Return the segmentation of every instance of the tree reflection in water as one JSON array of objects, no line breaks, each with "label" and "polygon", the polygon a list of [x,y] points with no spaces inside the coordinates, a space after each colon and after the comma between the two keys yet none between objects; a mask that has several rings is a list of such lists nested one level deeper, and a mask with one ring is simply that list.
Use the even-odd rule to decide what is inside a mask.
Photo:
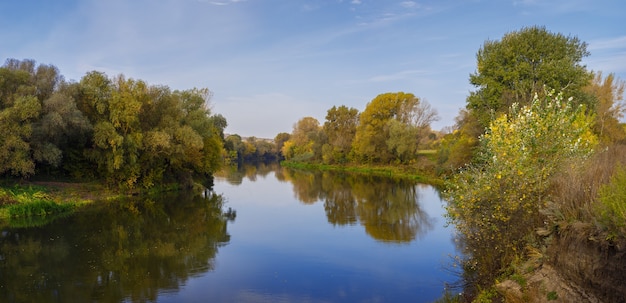
[{"label": "tree reflection in water", "polygon": [[367,234],[379,241],[397,243],[408,243],[421,236],[433,228],[433,220],[421,207],[419,199],[419,185],[410,180],[376,176],[369,176],[345,172],[305,170],[290,169],[281,167],[277,164],[258,164],[252,168],[248,166],[232,169],[224,172],[229,183],[235,185],[241,184],[244,177],[254,181],[252,172],[265,172],[274,171],[278,180],[292,182],[295,196],[301,203],[312,204],[323,200],[328,222],[334,225],[351,225],[360,224],[364,227]]},{"label": "tree reflection in water", "polygon": [[0,236],[0,302],[118,302],[129,300],[134,302],[155,301],[160,292],[177,289],[191,277],[213,269],[213,261],[220,247],[227,244],[230,239],[227,229],[228,218],[222,210],[223,197],[211,193],[207,198],[200,195],[164,197],[158,201],[147,199],[138,199],[102,202],[76,214],[42,227],[28,228],[4,228]]}]

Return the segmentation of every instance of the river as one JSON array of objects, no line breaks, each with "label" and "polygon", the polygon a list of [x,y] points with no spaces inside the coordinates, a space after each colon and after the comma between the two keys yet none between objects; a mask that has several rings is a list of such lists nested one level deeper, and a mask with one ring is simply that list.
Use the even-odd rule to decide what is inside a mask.
[{"label": "river", "polygon": [[458,280],[451,267],[452,256],[456,255],[452,228],[445,226],[443,203],[434,187],[403,180],[345,173],[290,170],[276,165],[261,165],[223,171],[216,176],[213,191],[205,195],[167,195],[157,198],[138,198],[121,201],[99,202],[70,216],[57,219],[42,226],[5,227],[0,235],[0,302],[398,302],[431,302],[442,296],[445,286]]}]

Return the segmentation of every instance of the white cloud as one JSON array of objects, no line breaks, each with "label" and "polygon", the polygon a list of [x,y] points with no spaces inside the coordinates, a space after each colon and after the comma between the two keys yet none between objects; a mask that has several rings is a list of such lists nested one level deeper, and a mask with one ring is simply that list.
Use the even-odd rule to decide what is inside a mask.
[{"label": "white cloud", "polygon": [[416,8],[420,5],[414,1],[404,1],[400,3],[401,6],[407,8]]},{"label": "white cloud", "polygon": [[203,2],[208,3],[219,6],[224,6],[235,3],[244,2],[247,0],[234,0],[218,1],[202,0],[198,0],[198,2]]}]

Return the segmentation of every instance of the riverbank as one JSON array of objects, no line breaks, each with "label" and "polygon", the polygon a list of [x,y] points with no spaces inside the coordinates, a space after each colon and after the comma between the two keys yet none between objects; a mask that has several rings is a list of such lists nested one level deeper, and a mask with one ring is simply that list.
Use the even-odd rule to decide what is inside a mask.
[{"label": "riverbank", "polygon": [[[14,227],[25,227],[42,226],[61,217],[66,216],[89,204],[99,201],[113,200],[140,194],[136,191],[125,191],[109,188],[97,182],[79,182],[67,181],[63,182],[47,180],[27,181],[21,180],[17,181],[5,180],[0,185],[0,226],[8,225]],[[168,191],[178,190],[180,186],[174,184],[166,186],[156,187],[144,193],[148,195]]]},{"label": "riverbank", "polygon": [[66,216],[85,205],[92,203],[97,200],[119,197],[119,193],[111,191],[96,183],[83,183],[48,181],[36,181],[31,182],[23,181],[16,182],[4,181],[0,186],[0,225],[27,227],[32,226],[42,226],[59,217]]},{"label": "riverbank", "polygon": [[389,177],[393,177],[412,180],[440,188],[444,185],[444,181],[433,173],[428,172],[414,167],[403,165],[392,166],[388,165],[375,165],[350,164],[340,165],[318,164],[290,161],[281,161],[280,165],[286,167],[304,169],[315,169],[325,171],[342,171],[373,175]]}]

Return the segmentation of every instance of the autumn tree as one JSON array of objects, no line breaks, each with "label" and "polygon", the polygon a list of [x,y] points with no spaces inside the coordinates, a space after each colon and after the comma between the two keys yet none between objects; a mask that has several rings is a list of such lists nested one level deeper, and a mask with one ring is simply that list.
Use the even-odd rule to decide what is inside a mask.
[{"label": "autumn tree", "polygon": [[602,141],[606,143],[624,141],[626,138],[626,133],[624,127],[620,125],[620,121],[626,112],[626,102],[624,99],[625,82],[617,78],[612,73],[603,78],[601,71],[593,74],[594,75],[588,86],[584,87],[584,91],[590,94],[594,99],[596,118],[594,124],[594,130]]},{"label": "autumn tree", "polygon": [[316,150],[321,155],[321,134],[322,130],[318,120],[312,117],[304,117],[297,122],[294,126],[290,139],[283,144],[282,152],[286,159],[291,160],[295,159],[299,161],[304,160],[313,160],[316,155]]},{"label": "autumn tree", "polygon": [[479,138],[478,136],[482,131],[482,127],[479,125],[477,120],[472,117],[469,111],[465,109],[461,109],[455,120],[455,124],[450,133],[444,135],[442,139],[438,150],[437,161],[438,173],[445,175],[450,173],[471,163],[478,147]]},{"label": "autumn tree", "polygon": [[285,132],[281,132],[275,136],[274,141],[275,153],[277,154],[278,158],[284,158],[284,156],[282,153],[282,149],[285,143],[286,142],[290,139],[291,135],[290,134]]},{"label": "autumn tree", "polygon": [[343,106],[338,107],[334,106],[327,111],[326,120],[323,126],[323,130],[327,137],[328,141],[322,148],[323,162],[328,163],[344,163],[348,161],[350,151],[355,135],[359,117],[359,113],[357,109]]},{"label": "autumn tree", "polygon": [[420,140],[419,135],[424,129],[429,129],[431,124],[438,116],[435,110],[422,100],[409,93],[397,92],[399,93],[387,93],[379,95],[370,102],[361,114],[352,147],[356,160],[371,163],[389,163],[393,160],[403,161],[410,155],[416,154],[418,145]]}]

